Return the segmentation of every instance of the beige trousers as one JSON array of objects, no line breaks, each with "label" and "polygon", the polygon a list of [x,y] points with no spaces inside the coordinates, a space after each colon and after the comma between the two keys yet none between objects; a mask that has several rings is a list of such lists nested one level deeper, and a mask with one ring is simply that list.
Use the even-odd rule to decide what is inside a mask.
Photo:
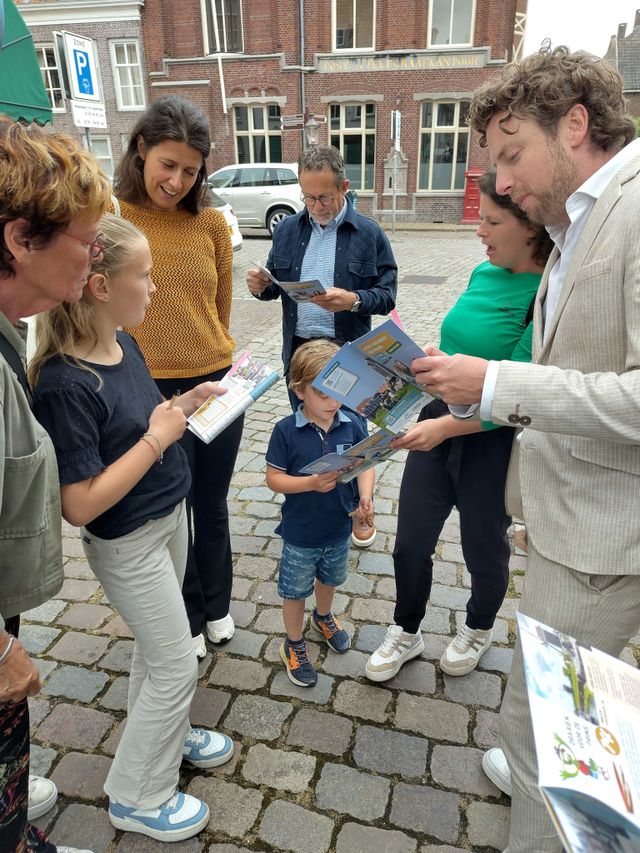
[{"label": "beige trousers", "polygon": [[[528,562],[520,608],[521,612],[576,638],[581,644],[593,646],[617,657],[640,628],[640,576],[588,575],[550,561],[541,556],[529,537]],[[519,637],[501,710],[500,723],[501,742],[511,771],[512,789],[511,826],[507,853],[561,853],[562,846],[537,787],[538,770]]]}]

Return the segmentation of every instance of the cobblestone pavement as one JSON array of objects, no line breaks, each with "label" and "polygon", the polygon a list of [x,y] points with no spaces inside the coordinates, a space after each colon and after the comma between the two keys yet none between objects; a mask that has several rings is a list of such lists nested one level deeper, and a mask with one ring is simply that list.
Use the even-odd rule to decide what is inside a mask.
[{"label": "cobblestone pavement", "polygon": [[[229,765],[202,774],[184,770],[182,788],[205,799],[211,807],[210,825],[197,838],[171,846],[175,853],[290,850],[313,853],[411,853],[502,850],[508,837],[509,801],[481,772],[481,753],[496,743],[497,715],[511,661],[516,612],[526,561],[514,555],[510,588],[496,623],[494,643],[476,672],[460,679],[443,676],[436,662],[463,619],[469,589],[455,512],[446,524],[436,552],[434,592],[423,624],[425,652],[391,681],[375,686],[363,677],[365,661],[392,620],[394,589],[391,553],[403,459],[399,457],[377,468],[376,503],[377,540],[369,550],[352,550],[349,580],[336,596],[336,609],[354,636],[353,649],[341,657],[312,642],[309,648],[319,670],[318,685],[311,690],[296,688],[287,678],[277,652],[284,632],[275,581],[281,541],[274,535],[280,501],[264,483],[264,455],[273,423],[289,412],[282,382],[250,409],[229,498],[235,569],[231,611],[238,630],[227,646],[212,648],[200,667],[200,679],[191,714],[192,723],[219,728],[234,738],[237,751]],[[162,845],[142,836],[115,832],[108,820],[102,786],[124,723],[132,635],[110,606],[86,563],[76,529],[64,525],[65,584],[56,598],[27,614],[20,638],[39,663],[44,688],[31,703],[33,771],[53,777],[61,793],[55,809],[39,821],[56,842],[91,848],[96,853],[158,851]],[[398,310],[410,334],[419,342],[436,341],[440,321],[466,283],[471,268],[482,259],[481,248],[473,233],[445,232],[399,232],[392,240],[400,269]],[[251,235],[235,259],[235,291],[231,326],[239,348],[249,347],[275,367],[280,367],[280,305],[255,301],[246,291],[244,272],[254,259],[265,261],[270,241]],[[640,658],[640,635],[626,659]]]}]

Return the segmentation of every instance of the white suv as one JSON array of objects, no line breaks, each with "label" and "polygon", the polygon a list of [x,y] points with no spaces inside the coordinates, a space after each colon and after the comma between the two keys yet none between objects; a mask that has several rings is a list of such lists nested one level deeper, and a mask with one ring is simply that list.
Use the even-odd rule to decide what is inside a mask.
[{"label": "white suv", "polygon": [[247,228],[267,228],[271,234],[279,222],[287,216],[297,213],[305,207],[301,199],[301,189],[298,181],[297,164],[287,163],[252,163],[231,165],[218,170],[209,176],[208,184],[220,196],[231,205],[238,219],[239,226]]}]

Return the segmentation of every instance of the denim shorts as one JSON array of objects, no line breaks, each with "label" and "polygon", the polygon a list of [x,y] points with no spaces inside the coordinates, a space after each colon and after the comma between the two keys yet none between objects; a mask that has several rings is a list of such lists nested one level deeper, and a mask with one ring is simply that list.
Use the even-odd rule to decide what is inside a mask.
[{"label": "denim shorts", "polygon": [[333,545],[319,548],[309,548],[294,546],[284,541],[279,571],[277,594],[282,598],[296,600],[305,599],[312,594],[316,577],[323,584],[336,587],[346,581],[348,572],[348,559],[350,538]]}]

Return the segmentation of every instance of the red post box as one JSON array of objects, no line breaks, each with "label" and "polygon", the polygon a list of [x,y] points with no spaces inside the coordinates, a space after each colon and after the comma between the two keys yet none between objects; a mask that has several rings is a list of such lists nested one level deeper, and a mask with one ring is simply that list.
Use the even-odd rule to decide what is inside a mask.
[{"label": "red post box", "polygon": [[478,185],[478,179],[485,173],[485,169],[481,168],[474,168],[466,171],[465,176],[466,181],[465,186],[465,190],[463,214],[460,224],[478,224],[480,220],[479,212],[480,196],[480,191]]}]

